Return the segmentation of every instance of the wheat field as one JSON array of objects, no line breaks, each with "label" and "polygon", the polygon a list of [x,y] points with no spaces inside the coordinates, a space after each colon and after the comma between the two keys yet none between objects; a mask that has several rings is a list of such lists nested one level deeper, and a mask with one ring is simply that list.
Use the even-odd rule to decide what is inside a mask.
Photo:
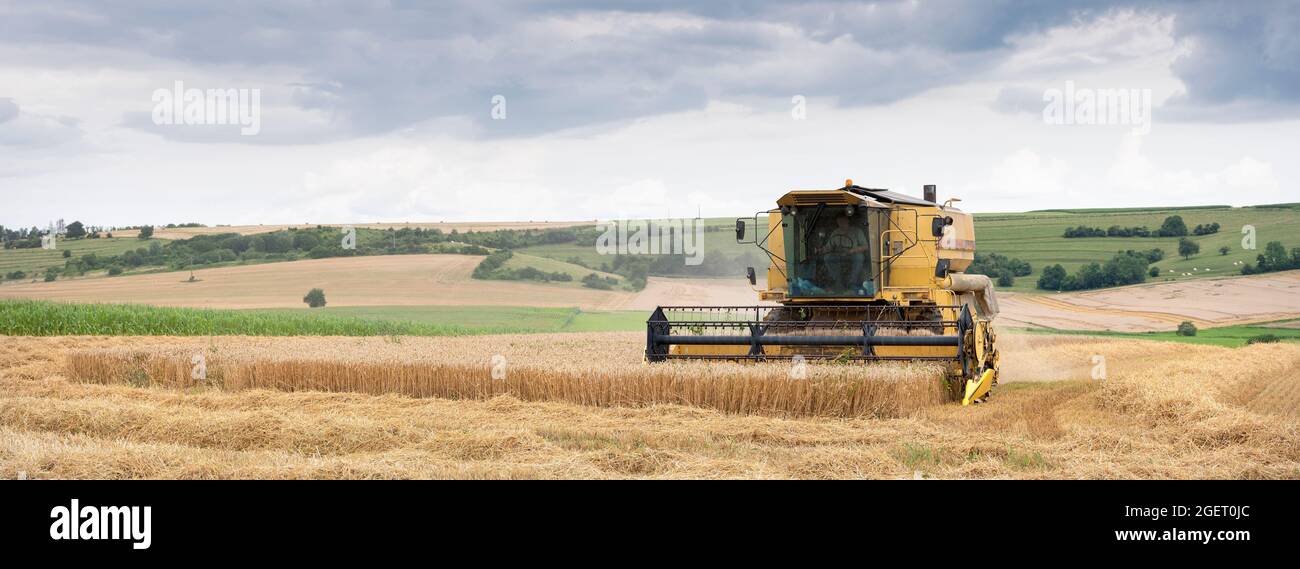
[{"label": "wheat field", "polygon": [[[790,409],[723,409],[642,399],[587,402],[555,397],[555,392],[531,401],[526,394],[471,392],[458,398],[382,392],[395,385],[375,383],[369,393],[334,385],[239,383],[283,376],[283,369],[255,370],[240,380],[231,362],[346,361],[352,375],[329,376],[328,382],[375,374],[375,363],[402,356],[414,366],[451,358],[453,364],[475,367],[476,381],[510,381],[508,378],[549,370],[552,374],[597,370],[625,379],[645,370],[639,362],[627,366],[641,345],[633,335],[496,336],[493,338],[211,338],[10,337],[0,343],[0,478],[1300,478],[1300,345],[1271,343],[1238,349],[1078,337],[1001,335],[1005,377],[989,404],[964,407],[939,403],[849,417],[806,416]],[[201,350],[207,360],[208,380],[191,380],[192,363],[175,370],[152,369],[115,378],[107,369],[121,363],[180,367],[178,358]],[[492,355],[507,359],[507,380],[491,380]],[[1093,379],[1097,355],[1105,360],[1105,379]],[[811,369],[808,379],[832,379]],[[688,374],[680,370],[650,371],[651,374]]]},{"label": "wheat field", "polygon": [[[679,362],[651,365],[643,363],[639,333],[596,335],[485,336],[454,338],[298,338],[180,341],[168,338],[152,345],[119,348],[74,350],[67,354],[67,370],[70,378],[97,383],[122,383],[179,388],[212,387],[227,390],[329,391],[483,400],[506,395],[526,401],[557,401],[605,407],[642,407],[659,404],[678,404],[734,413],[785,416],[877,417],[898,416],[944,401],[943,369],[935,365],[913,364],[865,366],[809,362],[796,369],[793,363],[764,364]],[[201,358],[205,373],[195,374],[197,358]]]}]

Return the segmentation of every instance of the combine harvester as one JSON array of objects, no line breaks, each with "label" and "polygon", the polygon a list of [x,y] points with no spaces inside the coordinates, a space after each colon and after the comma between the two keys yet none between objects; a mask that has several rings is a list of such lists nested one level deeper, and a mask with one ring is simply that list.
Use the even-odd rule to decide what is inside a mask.
[{"label": "combine harvester", "polygon": [[[939,205],[934,185],[924,186],[924,200],[887,190],[858,187],[849,179],[841,189],[790,191],[777,201],[778,208],[766,212],[767,231],[760,230],[759,215],[736,220],[736,238],[739,243],[754,244],[768,255],[767,288],[758,291],[760,299],[772,304],[756,306],[661,306],[648,319],[645,358],[650,363],[676,359],[754,361],[803,358],[848,361],[932,361],[947,365],[949,393],[965,405],[984,400],[998,380],[998,354],[991,322],[999,310],[990,278],[963,273],[975,256],[974,226],[971,215],[952,207],[955,198]],[[753,267],[746,274],[751,285],[757,285]],[[747,239],[747,225],[758,230]]]}]

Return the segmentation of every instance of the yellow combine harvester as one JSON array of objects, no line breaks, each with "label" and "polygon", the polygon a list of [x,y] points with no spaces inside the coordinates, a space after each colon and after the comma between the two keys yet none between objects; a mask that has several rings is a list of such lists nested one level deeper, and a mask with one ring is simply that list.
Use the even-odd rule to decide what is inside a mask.
[{"label": "yellow combine harvester", "polygon": [[[678,359],[759,360],[804,358],[850,361],[933,361],[948,365],[950,392],[965,405],[983,400],[998,380],[998,354],[991,322],[999,309],[989,277],[964,273],[975,257],[974,225],[971,215],[952,207],[953,199],[939,205],[933,185],[924,186],[924,200],[887,190],[858,187],[848,180],[842,189],[790,191],[777,201],[778,208],[736,221],[736,241],[755,245],[770,257],[766,288],[757,292],[768,305],[703,307],[667,306],[656,308],[647,323],[646,361],[655,362]],[[747,276],[752,286],[757,284],[752,267]],[[766,229],[760,226],[760,215],[766,215]],[[757,230],[747,238],[747,225]]]}]

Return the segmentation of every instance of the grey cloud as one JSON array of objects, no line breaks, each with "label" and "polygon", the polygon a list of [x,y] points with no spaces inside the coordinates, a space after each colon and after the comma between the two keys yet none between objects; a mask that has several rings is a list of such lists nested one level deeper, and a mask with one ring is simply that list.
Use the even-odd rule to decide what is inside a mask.
[{"label": "grey cloud", "polygon": [[1205,2],[1190,6],[1178,13],[1175,23],[1177,36],[1190,40],[1191,51],[1174,63],[1173,70],[1187,86],[1186,95],[1169,103],[1172,113],[1189,118],[1230,121],[1235,116],[1249,121],[1274,116],[1278,112],[1288,112],[1293,115],[1300,111],[1300,35],[1300,4],[1287,0],[1262,0],[1257,2]]},{"label": "grey cloud", "polygon": [[[390,132],[423,124],[469,124],[460,134],[487,136],[528,135],[701,107],[711,96],[787,99],[793,94],[834,98],[844,105],[872,105],[902,100],[934,87],[976,78],[1012,54],[1008,38],[1128,6],[1177,14],[1177,33],[1203,47],[1179,62],[1175,70],[1189,87],[1187,106],[1202,107],[1243,100],[1294,101],[1298,99],[1295,6],[1284,2],[1261,4],[1084,1],[1044,2],[1004,0],[990,4],[951,0],[932,2],[737,2],[457,1],[431,7],[417,2],[365,3],[334,1],[299,9],[281,4],[240,0],[204,6],[69,1],[19,5],[0,24],[0,42],[29,45],[90,45],[156,55],[204,69],[272,66],[295,70],[302,80],[289,96],[293,105],[329,117],[329,126],[296,129],[240,142],[309,142]],[[506,96],[508,120],[491,120],[492,96]],[[136,118],[124,117],[123,123],[150,129]],[[269,110],[264,124],[272,129],[276,117]]]}]

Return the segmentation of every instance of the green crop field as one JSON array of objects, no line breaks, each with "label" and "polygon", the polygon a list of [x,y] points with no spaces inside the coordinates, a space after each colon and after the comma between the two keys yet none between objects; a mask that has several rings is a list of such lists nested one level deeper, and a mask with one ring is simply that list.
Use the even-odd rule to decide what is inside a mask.
[{"label": "green crop field", "polygon": [[[976,214],[977,248],[982,252],[992,252],[1022,259],[1030,263],[1035,271],[1031,276],[1017,278],[1013,291],[1032,291],[1044,266],[1060,263],[1072,274],[1078,267],[1091,262],[1105,262],[1118,250],[1159,248],[1165,251],[1165,260],[1155,264],[1161,271],[1161,276],[1147,282],[1161,282],[1240,274],[1240,267],[1233,262],[1254,262],[1269,241],[1281,241],[1287,248],[1300,247],[1300,206],[1284,205],[1234,208],[1224,206],[1187,208],[1112,210],[1065,210],[1001,214]],[[1063,238],[1066,227],[1083,225],[1105,229],[1113,225],[1127,226],[1146,226],[1154,230],[1170,215],[1181,215],[1189,229],[1199,224],[1219,223],[1222,229],[1217,234],[1188,237],[1200,245],[1200,253],[1186,260],[1178,256],[1178,238]],[[1242,249],[1242,228],[1248,225],[1255,227],[1257,250]],[[1218,250],[1226,245],[1231,250],[1222,256]]]},{"label": "green crop field", "polygon": [[571,308],[518,307],[502,306],[365,306],[361,307],[328,307],[317,309],[302,308],[286,309],[261,309],[242,311],[252,313],[278,313],[292,316],[321,317],[344,317],[372,321],[400,322],[446,326],[484,333],[508,329],[518,333],[597,331],[629,331],[644,330],[648,313],[633,311],[594,312]]},{"label": "green crop field", "polygon": [[646,314],[638,312],[589,312],[566,308],[434,306],[366,307],[340,307],[315,309],[245,310],[220,310],[109,304],[78,304],[41,301],[0,301],[0,335],[155,335],[358,336],[398,335],[433,336],[580,331],[644,330]]},{"label": "green crop field", "polygon": [[57,241],[55,250],[33,249],[0,249],[0,276],[16,271],[27,272],[27,280],[40,276],[48,267],[63,268],[67,259],[62,258],[63,250],[71,251],[74,257],[92,253],[102,257],[116,255],[142,247],[149,247],[149,243],[156,240],[142,240],[134,237],[126,238],[83,239]]}]

